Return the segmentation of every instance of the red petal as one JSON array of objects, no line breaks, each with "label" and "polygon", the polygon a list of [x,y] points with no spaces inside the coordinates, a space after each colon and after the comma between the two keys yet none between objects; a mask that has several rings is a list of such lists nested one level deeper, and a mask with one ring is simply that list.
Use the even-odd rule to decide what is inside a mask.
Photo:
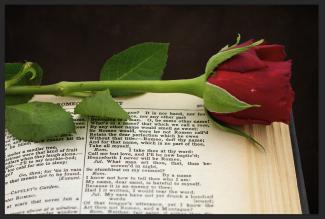
[{"label": "red petal", "polygon": [[283,45],[274,44],[272,45],[263,45],[257,46],[253,49],[255,50],[257,55],[261,60],[272,61],[282,61],[286,58],[286,54]]},{"label": "red petal", "polygon": [[266,67],[266,66],[258,57],[253,49],[248,49],[250,50],[241,53],[224,62],[217,67],[218,70],[233,71],[240,72],[244,72],[251,71],[259,69]]}]

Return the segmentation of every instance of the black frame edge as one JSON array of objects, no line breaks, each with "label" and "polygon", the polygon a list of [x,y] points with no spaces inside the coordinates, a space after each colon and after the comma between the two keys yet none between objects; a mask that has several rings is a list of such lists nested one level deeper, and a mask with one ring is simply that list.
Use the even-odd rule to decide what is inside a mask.
[{"label": "black frame edge", "polygon": [[290,120],[289,128],[293,154],[294,159],[295,169],[298,187],[299,192],[301,209],[303,214],[310,214],[306,190],[305,186],[303,173],[302,166],[299,149],[296,133],[293,113],[291,113]]}]

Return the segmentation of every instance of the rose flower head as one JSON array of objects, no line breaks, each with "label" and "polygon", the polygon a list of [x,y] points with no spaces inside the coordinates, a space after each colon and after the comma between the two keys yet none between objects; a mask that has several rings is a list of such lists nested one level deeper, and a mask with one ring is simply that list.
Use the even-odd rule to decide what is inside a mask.
[{"label": "rose flower head", "polygon": [[[273,122],[278,122],[289,123],[292,106],[294,99],[294,92],[290,84],[292,60],[285,60],[286,54],[283,45],[277,44],[269,44],[263,43],[258,45],[249,47],[248,49],[233,56],[217,65],[207,79],[207,83],[218,87],[224,90],[239,100],[257,107],[251,107],[231,112],[217,112],[207,108],[211,116],[220,121],[232,125],[259,124],[270,124]],[[236,48],[246,47],[254,42],[252,39],[241,44],[220,50],[225,51]]]}]

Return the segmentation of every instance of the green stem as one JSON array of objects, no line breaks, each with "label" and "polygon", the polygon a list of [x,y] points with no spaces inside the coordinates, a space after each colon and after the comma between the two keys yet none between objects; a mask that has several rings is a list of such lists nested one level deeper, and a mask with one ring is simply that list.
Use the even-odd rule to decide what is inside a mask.
[{"label": "green stem", "polygon": [[52,94],[65,96],[71,93],[89,91],[98,91],[108,89],[123,91],[145,92],[164,93],[185,93],[197,96],[202,98],[205,80],[203,75],[192,79],[172,80],[132,80],[110,81],[96,81],[74,82],[65,82],[65,81],[54,84],[49,85],[29,86],[14,86],[6,89],[6,94],[11,95],[34,94]]},{"label": "green stem", "polygon": [[65,96],[81,97],[88,97],[94,94],[94,92],[84,91],[82,92],[75,92],[69,93]]}]

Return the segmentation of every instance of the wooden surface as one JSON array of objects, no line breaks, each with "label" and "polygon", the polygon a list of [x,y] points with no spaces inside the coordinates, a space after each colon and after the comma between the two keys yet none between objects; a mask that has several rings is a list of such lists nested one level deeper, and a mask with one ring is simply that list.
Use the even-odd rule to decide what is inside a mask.
[{"label": "wooden surface", "polygon": [[257,213],[301,214],[302,213],[295,169],[293,154],[290,137],[289,126],[281,123],[273,123],[273,125],[267,126],[258,125],[246,126],[245,131],[249,132],[265,146],[266,153],[259,151],[252,147],[250,143],[247,144],[247,157],[249,176],[249,182],[252,206],[251,207],[252,212]]}]

